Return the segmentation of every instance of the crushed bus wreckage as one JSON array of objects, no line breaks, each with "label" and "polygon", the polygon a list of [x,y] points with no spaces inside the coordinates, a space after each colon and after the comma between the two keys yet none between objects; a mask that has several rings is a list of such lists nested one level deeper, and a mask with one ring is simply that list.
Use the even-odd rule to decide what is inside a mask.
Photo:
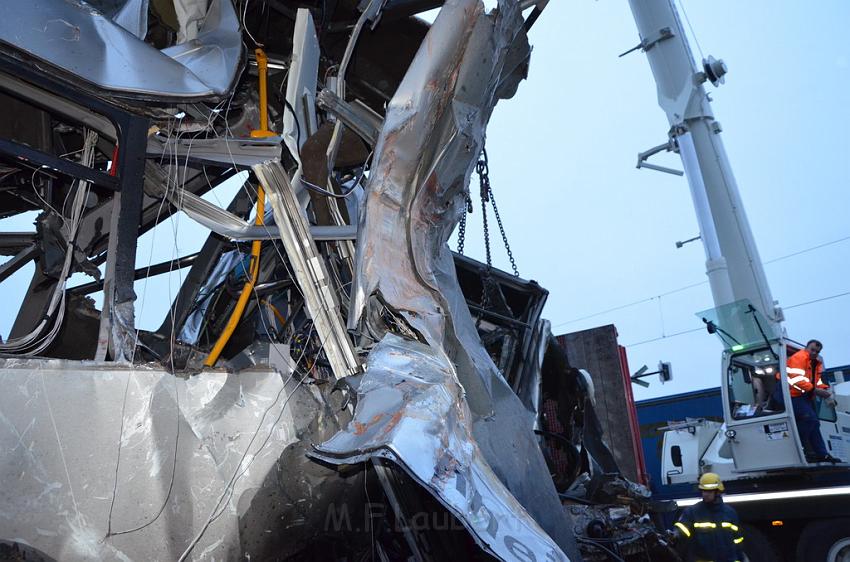
[{"label": "crushed bus wreckage", "polygon": [[[0,281],[30,265],[34,273],[12,328],[0,345],[0,478],[0,554],[33,560],[236,559],[435,560],[452,558],[518,560],[677,559],[664,534],[654,528],[648,491],[621,476],[594,414],[592,388],[559,346],[541,312],[548,293],[541,286],[451,251],[446,242],[468,209],[470,177],[482,153],[487,122],[498,101],[512,97],[526,73],[531,52],[526,33],[546,3],[503,0],[488,14],[479,0],[346,0],[314,2],[266,0],[36,0],[10,2],[0,23],[0,96],[6,109],[0,120],[0,217],[38,211],[34,232],[0,232]],[[160,264],[136,264],[137,238],[180,211],[211,231],[200,251]],[[185,280],[158,330],[136,329],[134,280],[186,268]],[[228,181],[242,186],[226,209],[201,196]],[[414,15],[437,6],[441,11],[430,25]],[[91,282],[69,285],[74,273],[88,274]]]}]

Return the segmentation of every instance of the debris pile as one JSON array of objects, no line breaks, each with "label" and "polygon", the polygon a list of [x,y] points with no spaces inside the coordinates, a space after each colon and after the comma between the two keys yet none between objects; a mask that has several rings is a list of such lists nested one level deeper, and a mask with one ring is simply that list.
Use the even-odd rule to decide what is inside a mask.
[{"label": "debris pile", "polygon": [[[34,262],[33,277],[10,334],[0,346],[0,438],[4,507],[0,514],[0,546],[29,559],[412,559],[568,560],[640,557],[661,559],[667,544],[648,519],[653,506],[640,487],[620,478],[595,421],[590,388],[566,360],[541,313],[548,292],[538,285],[450,251],[447,241],[468,210],[470,176],[480,165],[487,123],[498,101],[512,97],[527,72],[530,53],[527,32],[546,4],[501,0],[489,14],[479,0],[348,0],[293,2],[282,0],[39,0],[13,3],[0,23],[0,97],[9,111],[0,121],[0,217],[37,210],[34,233],[0,233],[0,251],[12,258],[0,267],[0,281]],[[211,231],[199,252],[159,264],[136,264],[137,238],[180,212]],[[188,272],[160,328],[136,328],[134,280],[187,268]],[[229,181],[241,187],[226,208],[202,196]],[[437,6],[441,10],[431,25],[414,15]],[[492,202],[492,188],[482,175],[481,202]],[[70,287],[69,278],[80,271],[94,280]]]}]

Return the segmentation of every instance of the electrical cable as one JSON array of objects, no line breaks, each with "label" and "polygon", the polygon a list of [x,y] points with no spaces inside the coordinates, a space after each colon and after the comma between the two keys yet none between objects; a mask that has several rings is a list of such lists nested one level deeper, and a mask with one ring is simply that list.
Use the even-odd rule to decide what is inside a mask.
[{"label": "electrical cable", "polygon": [[[653,338],[624,345],[624,347],[628,348],[637,346],[674,337],[696,332],[703,330],[705,328],[701,327],[699,328],[691,329],[678,332],[664,336]],[[826,301],[850,295],[850,291],[846,291],[844,292],[827,296],[784,307],[784,310],[788,310]]]},{"label": "electrical cable", "polygon": [[706,60],[702,50],[697,36],[692,26],[686,11],[682,0],[679,0],[680,7],[692,35],[697,46],[698,50],[700,54],[701,60]]},{"label": "electrical cable", "polygon": [[850,295],[850,291],[840,293],[836,294],[796,304],[789,306],[783,308],[786,310],[788,310],[809,305],[845,296]]},{"label": "electrical cable", "polygon": [[[116,532],[112,532],[112,516],[117,496],[122,447],[124,431],[127,396],[127,391],[129,387],[129,377],[125,389],[121,413],[121,427],[119,435],[113,490],[108,517],[106,538],[140,531],[156,522],[164,512],[172,495],[176,478],[176,469],[180,439],[180,424],[181,414],[179,398],[179,387],[176,377],[173,377],[175,397],[175,434],[172,469],[166,495],[158,511],[149,521],[132,528]],[[173,213],[170,217],[173,225],[172,231],[174,238],[171,263],[173,265],[177,245],[179,222],[179,214],[175,225]],[[175,176],[174,189],[181,189],[177,175],[179,171],[179,164],[175,147],[172,155],[172,159]],[[140,329],[137,329],[135,339],[131,364],[135,357],[136,348],[142,346],[153,352],[138,341]],[[155,220],[155,224],[159,224],[159,218],[168,197],[164,197],[160,203]],[[148,268],[149,272],[155,241],[156,229],[154,229]],[[143,310],[147,286],[147,277],[146,277],[141,305]],[[171,362],[172,372],[174,371],[173,356],[173,338],[169,358]],[[170,189],[171,183],[170,171],[166,179],[166,190]],[[150,413],[154,393],[152,389],[148,409]],[[183,132],[177,130],[177,141]],[[169,130],[169,137],[174,131],[173,125]],[[172,324],[173,329],[174,316],[171,312]],[[169,298],[171,296],[169,282]]]},{"label": "electrical cable", "polygon": [[247,16],[248,6],[250,0],[244,0],[244,8],[242,16],[242,26],[245,31],[254,43],[256,46],[260,47],[264,46],[263,44],[258,42],[251,33],[248,28],[246,20]]},{"label": "electrical cable", "polygon": [[[89,182],[76,180],[77,187],[74,197],[69,222],[34,190],[41,200],[60,217],[64,236],[67,244],[63,266],[44,315],[38,324],[26,335],[0,343],[0,352],[30,356],[37,355],[51,344],[61,329],[66,307],[66,294],[65,287],[73,261],[76,237],[79,229],[90,188]],[[93,168],[98,134],[83,128],[84,146],[81,158],[81,164]],[[73,187],[71,186],[66,197],[66,202]]]},{"label": "electrical cable", "polygon": [[614,552],[602,544],[598,541],[592,539],[580,537],[576,537],[577,541],[592,545],[594,547],[604,551],[610,556],[614,558],[615,561],[620,562],[625,562],[625,560]]},{"label": "electrical cable", "polygon": [[[690,284],[650,297],[644,298],[590,314],[555,324],[551,327],[555,328],[585,320],[623,309],[628,308],[649,302],[655,299],[670,295],[704,285],[708,284],[707,280]],[[826,247],[850,240],[850,236],[843,237],[809,247],[765,261],[765,265],[775,263],[793,257]],[[787,309],[792,307],[783,307]]]},{"label": "electrical cable", "polygon": [[370,155],[364,163],[361,173],[357,180],[353,183],[351,187],[339,194],[331,192],[323,188],[308,181],[302,176],[300,180],[308,190],[315,192],[330,198],[339,199],[346,199],[353,193],[354,193],[365,175],[365,172],[368,161],[371,157],[371,152]]}]

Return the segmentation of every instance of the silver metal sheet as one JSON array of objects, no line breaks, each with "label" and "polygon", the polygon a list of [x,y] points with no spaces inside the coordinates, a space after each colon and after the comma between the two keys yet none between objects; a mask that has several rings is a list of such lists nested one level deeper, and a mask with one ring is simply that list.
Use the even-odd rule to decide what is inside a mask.
[{"label": "silver metal sheet", "polygon": [[4,17],[0,19],[0,41],[76,76],[89,83],[114,93],[169,99],[199,99],[227,95],[235,80],[241,63],[242,43],[237,17],[229,0],[214,0],[197,38],[160,52],[111,19],[79,0],[30,0],[4,3]]},{"label": "silver metal sheet", "polygon": [[214,371],[187,378],[176,377],[158,368],[119,368],[112,364],[51,360],[0,360],[0,376],[4,389],[0,396],[0,479],[3,483],[0,505],[0,538],[30,545],[56,560],[178,560],[196,537],[201,537],[186,558],[212,560],[237,559],[251,554],[253,546],[240,544],[240,518],[246,517],[254,497],[270,474],[275,479],[281,454],[314,422],[322,399],[315,387],[299,384],[298,380],[267,369],[247,370],[235,375]]},{"label": "silver metal sheet", "polygon": [[112,18],[116,23],[131,33],[139,39],[143,41],[148,31],[148,20],[149,0],[128,0]]},{"label": "silver metal sheet", "polygon": [[283,119],[283,139],[290,153],[300,166],[300,148],[318,128],[315,110],[316,85],[321,51],[315,29],[315,25],[309,9],[298,8],[293,36],[293,49],[286,89],[286,100],[294,111],[285,111]]},{"label": "silver metal sheet", "polygon": [[[579,558],[568,516],[564,513],[533,431],[533,416],[513,393],[481,344],[456,278],[453,257],[446,243],[465,208],[468,180],[482,146],[485,129],[499,92],[513,92],[503,75],[505,58],[511,49],[529,49],[516,3],[505,0],[488,16],[478,0],[450,0],[444,4],[389,105],[376,148],[358,235],[355,275],[348,328],[379,336],[389,329],[380,319],[388,309],[404,327],[400,329],[430,347],[429,367],[445,378],[441,390],[455,403],[450,417],[442,418],[439,412],[422,410],[423,425],[462,441],[463,455],[454,455],[466,486],[475,485],[495,510],[513,509],[527,530],[523,544],[544,560],[555,543],[559,557]],[[434,450],[425,430],[407,434],[416,447],[403,447],[393,439],[394,457],[460,518],[489,551],[508,559],[513,557],[502,536],[491,534],[466,507],[467,496],[455,496],[444,483],[442,460],[446,441]],[[337,458],[354,457],[382,454],[356,426],[321,448]],[[418,366],[429,353],[400,345],[396,352],[407,358],[412,376],[424,376]],[[394,372],[392,366],[404,357],[373,359],[371,351],[368,374]],[[390,402],[398,397],[388,378],[382,391]],[[380,402],[370,401],[370,407],[358,403],[356,416],[364,407],[387,411]],[[423,472],[430,462],[430,476]],[[514,81],[522,78],[511,71]]]},{"label": "silver metal sheet", "polygon": [[153,135],[148,138],[147,149],[148,156],[160,156],[164,159],[178,159],[182,161],[192,160],[197,162],[245,168],[281,156],[281,137],[257,138],[238,138],[231,136],[224,136],[215,138],[201,139],[162,135]]},{"label": "silver metal sheet", "polygon": [[350,464],[376,457],[387,458],[399,464],[417,481],[431,490],[467,528],[486,551],[503,560],[540,560],[565,561],[569,559],[498,479],[484,460],[471,434],[470,414],[453,366],[448,357],[438,348],[388,334],[370,352],[366,371],[357,388],[358,399],[354,418],[347,428],[319,446],[314,456],[331,463]]}]

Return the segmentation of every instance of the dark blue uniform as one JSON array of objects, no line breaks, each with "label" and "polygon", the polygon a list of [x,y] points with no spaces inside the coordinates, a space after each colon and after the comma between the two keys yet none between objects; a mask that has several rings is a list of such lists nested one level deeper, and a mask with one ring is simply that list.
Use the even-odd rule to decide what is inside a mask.
[{"label": "dark blue uniform", "polygon": [[687,548],[687,554],[685,560],[689,562],[698,561],[729,562],[739,561],[743,559],[741,545],[743,537],[739,524],[739,519],[734,509],[724,504],[719,495],[712,504],[701,501],[694,505],[685,508],[675,525],[683,537],[682,542]]}]

